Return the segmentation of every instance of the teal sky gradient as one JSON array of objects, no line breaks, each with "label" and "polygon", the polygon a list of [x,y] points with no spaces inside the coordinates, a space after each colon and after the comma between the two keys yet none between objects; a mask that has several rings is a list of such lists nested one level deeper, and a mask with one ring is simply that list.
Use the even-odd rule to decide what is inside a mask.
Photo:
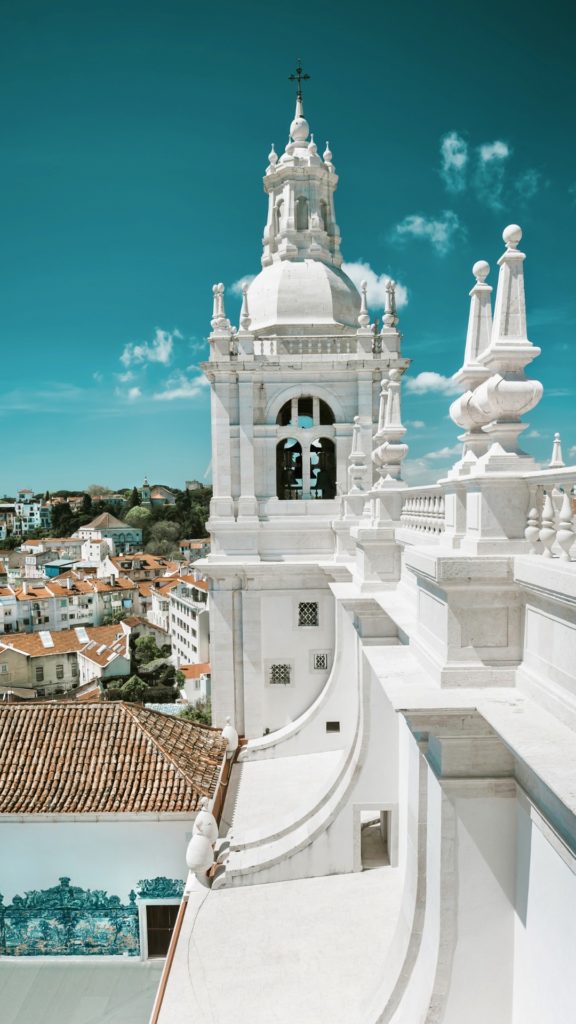
[{"label": "teal sky gradient", "polygon": [[[0,494],[19,488],[82,488],[95,481],[115,487],[151,479],[181,487],[185,478],[203,478],[210,461],[208,390],[198,383],[198,363],[207,355],[212,283],[221,280],[228,285],[258,271],[266,206],[261,183],[271,142],[283,149],[293,111],[294,91],[287,78],[299,56],[312,77],[305,91],[305,110],[321,152],[329,138],[340,183],[335,201],[346,262],[366,261],[377,274],[390,273],[409,289],[400,322],[412,375],[431,370],[448,377],[461,365],[474,260],[488,259],[494,287],[503,226],[514,221],[523,226],[530,339],[543,350],[529,371],[546,385],[543,401],[530,416],[524,444],[539,460],[548,458],[555,429],[576,457],[574,336],[576,324],[575,272],[576,182],[574,8],[561,2],[512,4],[408,1],[398,8],[321,2],[201,4],[179,0],[103,0],[97,6],[80,0],[3,0],[0,4],[0,333],[2,345],[0,380]],[[409,428],[411,479],[429,480],[453,460],[441,450],[454,446],[458,431],[447,418],[450,395],[405,392],[404,421],[426,425]],[[469,159],[451,192],[441,176],[441,139],[455,132]],[[239,300],[228,295],[227,314],[237,321]]]}]

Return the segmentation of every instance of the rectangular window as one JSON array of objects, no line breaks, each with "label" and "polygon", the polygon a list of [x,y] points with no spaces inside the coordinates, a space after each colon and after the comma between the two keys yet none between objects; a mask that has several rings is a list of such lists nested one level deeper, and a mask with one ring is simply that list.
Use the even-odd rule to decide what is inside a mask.
[{"label": "rectangular window", "polygon": [[44,680],[44,671],[43,667],[36,667],[35,672],[35,676],[36,682],[43,682]]},{"label": "rectangular window", "polygon": [[151,904],[146,906],[148,957],[162,957],[166,955],[177,916],[179,908],[178,904],[166,905]]},{"label": "rectangular window", "polygon": [[271,685],[290,685],[291,681],[291,666],[287,664],[273,664],[270,668],[270,675],[269,680]]},{"label": "rectangular window", "polygon": [[72,666],[71,671],[72,677],[77,677],[78,675],[78,667],[76,663],[73,663]]},{"label": "rectangular window", "polygon": [[56,679],[61,681],[64,677],[64,667],[61,663],[60,665],[56,665]]},{"label": "rectangular window", "polygon": [[326,733],[340,733],[340,721],[326,721]]},{"label": "rectangular window", "polygon": [[7,674],[8,672],[8,664],[6,663],[0,663],[0,674]]},{"label": "rectangular window", "polygon": [[324,671],[328,670],[329,666],[329,657],[328,652],[313,652],[313,669],[316,671]]},{"label": "rectangular window", "polygon": [[298,626],[303,627],[319,627],[318,602],[299,602],[298,611]]}]

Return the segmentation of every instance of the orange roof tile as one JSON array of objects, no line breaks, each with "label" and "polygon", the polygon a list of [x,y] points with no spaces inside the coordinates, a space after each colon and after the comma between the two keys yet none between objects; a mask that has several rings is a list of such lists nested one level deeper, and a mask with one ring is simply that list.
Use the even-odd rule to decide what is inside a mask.
[{"label": "orange roof tile", "polygon": [[51,702],[0,705],[0,814],[42,814],[188,812],[196,810],[201,796],[214,796],[227,745],[218,731],[141,707],[120,702],[105,703]]},{"label": "orange roof tile", "polygon": [[211,667],[209,662],[206,663],[198,663],[186,665],[181,665],[179,670],[183,673],[186,679],[197,679],[202,675],[211,673]]},{"label": "orange roof tile", "polygon": [[[87,646],[87,641],[79,639],[77,630],[82,628],[49,631],[53,646],[47,647],[42,643],[40,632],[24,634],[15,633],[5,634],[0,638],[0,650],[10,649],[30,657],[69,653],[80,651]],[[110,625],[95,627],[84,627],[90,641],[108,645],[113,644],[120,636],[124,637],[122,627],[118,625]]]}]

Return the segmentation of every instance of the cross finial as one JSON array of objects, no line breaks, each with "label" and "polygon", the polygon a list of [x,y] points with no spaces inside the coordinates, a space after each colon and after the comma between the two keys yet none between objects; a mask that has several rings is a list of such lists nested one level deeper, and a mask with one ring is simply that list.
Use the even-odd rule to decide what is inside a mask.
[{"label": "cross finial", "polygon": [[303,72],[302,63],[300,59],[298,59],[296,70],[294,73],[289,76],[289,80],[297,82],[297,99],[302,103],[302,82],[311,79],[308,74]]}]

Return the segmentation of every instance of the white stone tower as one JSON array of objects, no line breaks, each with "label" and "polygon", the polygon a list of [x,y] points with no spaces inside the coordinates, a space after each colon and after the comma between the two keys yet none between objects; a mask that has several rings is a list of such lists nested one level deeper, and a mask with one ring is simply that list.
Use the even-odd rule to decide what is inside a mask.
[{"label": "white stone tower", "polygon": [[288,724],[313,702],[330,673],[334,646],[334,604],[329,584],[337,575],[335,522],[340,515],[342,495],[349,491],[348,466],[355,432],[355,451],[366,455],[354,480],[355,491],[370,491],[373,481],[373,436],[378,434],[380,392],[391,371],[396,382],[409,364],[401,355],[392,283],[382,329],[370,323],[364,286],[362,296],[341,268],[340,235],[333,202],[338,180],[328,144],[321,158],[304,116],[299,67],[296,109],[285,151],[279,158],[272,146],[263,183],[269,201],[260,273],[245,287],[239,329],[232,327],[224,311],[224,285],[215,284],[210,360],[203,368],[211,384],[213,496],[209,526],[213,550],[204,567],[211,580],[211,648],[214,723],[221,724],[229,714],[240,731],[252,737]]}]

